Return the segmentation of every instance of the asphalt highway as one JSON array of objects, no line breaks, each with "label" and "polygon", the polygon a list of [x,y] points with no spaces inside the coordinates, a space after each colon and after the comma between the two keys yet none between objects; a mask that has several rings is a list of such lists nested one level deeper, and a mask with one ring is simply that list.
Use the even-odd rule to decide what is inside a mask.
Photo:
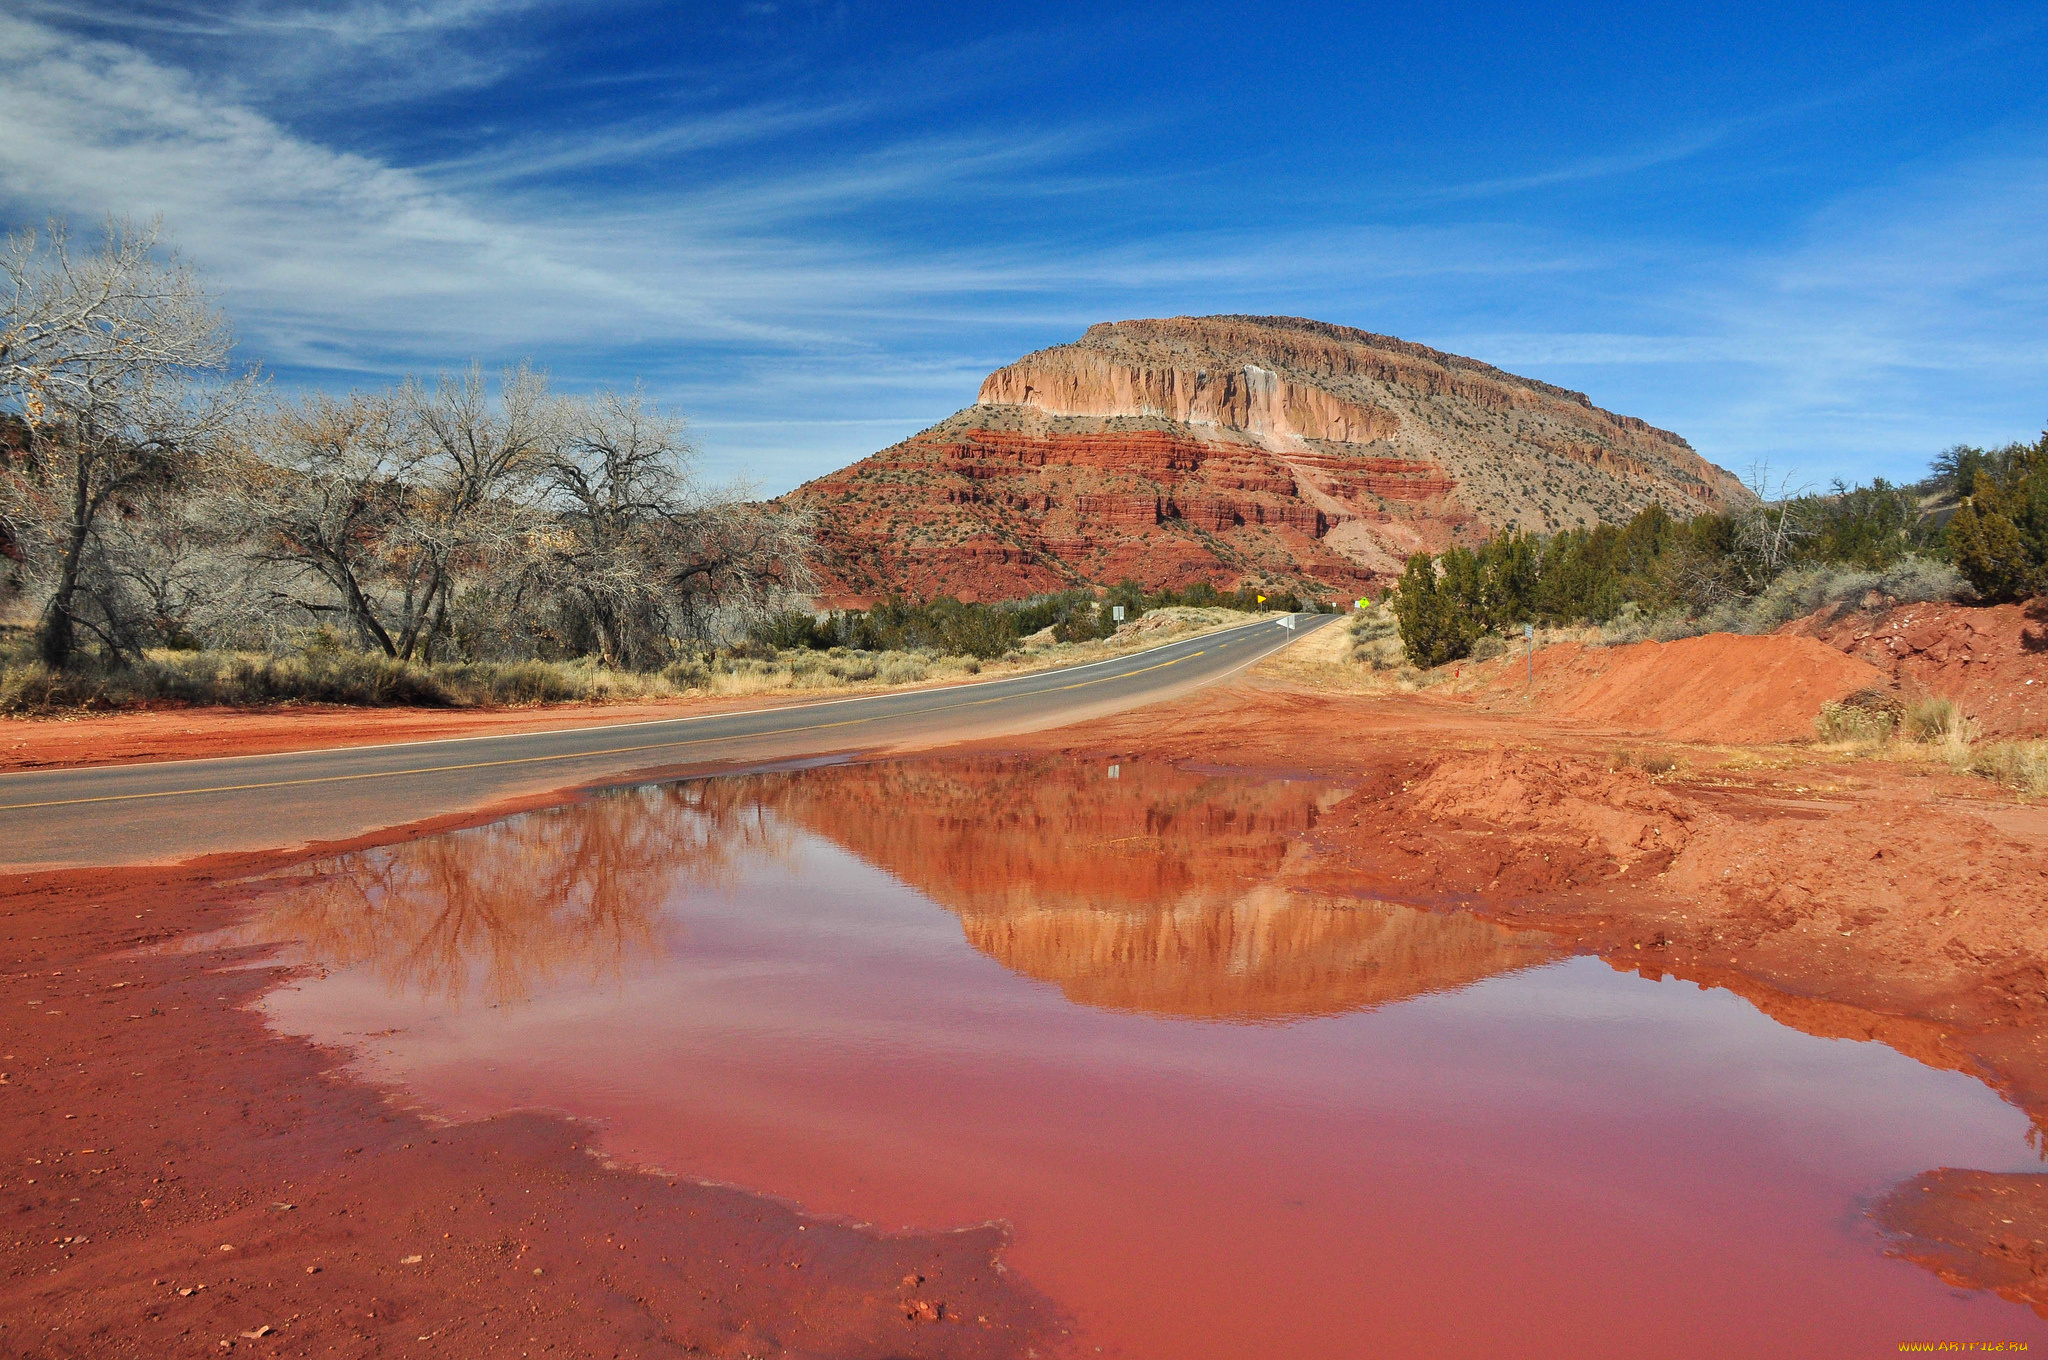
[{"label": "asphalt highway", "polygon": [[176,861],[205,854],[285,848],[355,838],[374,831],[541,794],[723,764],[746,765],[839,753],[911,748],[1061,726],[1167,699],[1225,678],[1335,618],[1297,614],[1292,630],[1275,618],[1178,641],[1112,660],[984,682],[656,721],[212,759],[0,774],[0,866],[17,869]]}]

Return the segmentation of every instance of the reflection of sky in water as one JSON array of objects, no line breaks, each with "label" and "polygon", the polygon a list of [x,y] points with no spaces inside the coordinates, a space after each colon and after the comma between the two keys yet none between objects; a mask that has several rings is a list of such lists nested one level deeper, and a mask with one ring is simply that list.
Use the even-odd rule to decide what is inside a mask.
[{"label": "reflection of sky in water", "polygon": [[[366,1069],[459,1116],[539,1104],[602,1122],[618,1154],[886,1226],[1008,1220],[1017,1226],[1011,1263],[1079,1316],[1093,1343],[1150,1354],[1357,1355],[1363,1339],[1428,1354],[1855,1352],[1923,1335],[2045,1336],[2032,1315],[1985,1297],[1963,1298],[1882,1253],[1857,1204],[1933,1165],[2035,1170],[2023,1116],[1967,1076],[1928,1069],[1878,1044],[1816,1039],[1779,1025],[1731,994],[1617,972],[1472,919],[1294,893],[1279,883],[1322,791],[1125,768],[1119,781],[1040,770],[1057,795],[1023,806],[1017,768],[934,763],[916,780],[865,769],[646,790],[380,853],[420,856],[397,896],[311,885],[273,924],[315,922],[313,955],[337,969],[269,1001],[281,1029],[356,1044]],[[452,883],[528,902],[466,905],[434,898]]]}]

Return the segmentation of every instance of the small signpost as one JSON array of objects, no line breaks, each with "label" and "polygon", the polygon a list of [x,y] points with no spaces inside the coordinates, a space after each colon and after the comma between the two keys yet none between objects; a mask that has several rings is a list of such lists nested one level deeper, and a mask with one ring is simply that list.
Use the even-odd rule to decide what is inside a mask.
[{"label": "small signpost", "polygon": [[1114,605],[1112,608],[1112,615],[1113,621],[1120,624],[1124,621],[1125,615],[1125,606],[1121,605]]},{"label": "small signpost", "polygon": [[1528,696],[1533,699],[1533,623],[1525,623],[1524,629],[1528,655]]}]

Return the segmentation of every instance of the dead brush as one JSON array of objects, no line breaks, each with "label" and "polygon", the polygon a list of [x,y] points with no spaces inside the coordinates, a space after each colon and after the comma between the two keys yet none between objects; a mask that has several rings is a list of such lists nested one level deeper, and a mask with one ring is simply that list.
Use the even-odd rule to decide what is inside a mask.
[{"label": "dead brush", "polygon": [[1681,762],[1668,754],[1657,752],[1646,752],[1628,748],[1614,751],[1609,760],[1610,769],[1618,772],[1634,769],[1653,776],[1671,773],[1680,768]]},{"label": "dead brush", "polygon": [[1856,692],[1837,702],[1824,703],[1814,721],[1815,735],[1822,743],[1855,747],[1875,747],[1887,744],[1899,728],[1906,711],[1905,706],[1897,696],[1883,690],[1865,689]]}]

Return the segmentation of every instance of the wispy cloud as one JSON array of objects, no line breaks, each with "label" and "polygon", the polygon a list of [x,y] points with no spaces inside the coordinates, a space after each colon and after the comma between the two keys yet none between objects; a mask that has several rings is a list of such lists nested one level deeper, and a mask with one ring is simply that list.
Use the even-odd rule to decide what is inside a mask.
[{"label": "wispy cloud", "polygon": [[1463,330],[1455,340],[1504,364],[1600,391],[1603,403],[1642,413],[1688,434],[1704,452],[1733,467],[1763,456],[1814,477],[1918,476],[1931,453],[1955,442],[2003,442],[2048,422],[2048,142],[2019,128],[2008,129],[1955,159],[1929,164],[1837,202],[1811,219],[1797,238],[1781,246],[1707,260],[1671,260],[1627,309],[1639,332]]},{"label": "wispy cloud", "polygon": [[[378,381],[402,371],[534,357],[570,382],[646,380],[697,416],[713,461],[777,490],[940,418],[969,399],[987,369],[1109,317],[1216,311],[1295,312],[1402,334],[1569,385],[1684,434],[1732,467],[1764,454],[1825,473],[1907,464],[1947,442],[2019,432],[2048,368],[2048,149],[2019,135],[1897,178],[1813,217],[1799,240],[1738,252],[1437,215],[1426,225],[1280,223],[1250,214],[1171,224],[1143,220],[1145,204],[1202,171],[1130,154],[1140,123],[950,121],[940,130],[907,113],[946,98],[943,79],[701,104],[647,102],[584,128],[482,134],[426,158],[338,147],[272,97],[299,61],[319,67],[322,90],[345,82],[337,50],[403,74],[473,59],[478,80],[534,61],[505,29],[525,0],[336,7],[155,5],[137,12],[92,0],[35,0],[0,19],[0,207],[13,219],[155,212],[223,290],[251,351],[298,382]],[[1725,147],[1756,127],[1718,123],[1653,146],[1448,190],[1472,201],[1644,172]],[[133,36],[142,30],[201,45],[268,44],[257,59],[214,66]],[[981,209],[973,230],[946,229],[960,203]],[[925,72],[989,64],[983,51]]]}]

